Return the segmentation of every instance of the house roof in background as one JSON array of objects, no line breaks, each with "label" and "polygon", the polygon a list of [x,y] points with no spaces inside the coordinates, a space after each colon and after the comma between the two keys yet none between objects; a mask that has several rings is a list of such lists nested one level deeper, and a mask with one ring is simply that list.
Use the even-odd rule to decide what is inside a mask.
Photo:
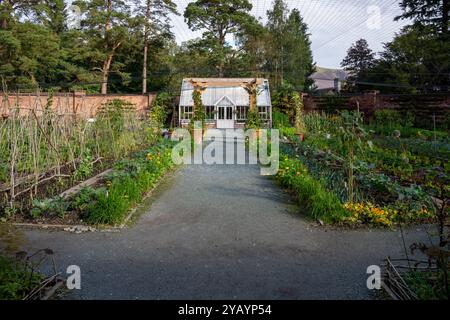
[{"label": "house roof in background", "polygon": [[310,76],[310,78],[314,80],[318,90],[334,89],[334,80],[337,78],[341,80],[345,80],[348,78],[348,74],[344,70],[336,69],[329,69],[325,68],[317,67],[317,71]]}]

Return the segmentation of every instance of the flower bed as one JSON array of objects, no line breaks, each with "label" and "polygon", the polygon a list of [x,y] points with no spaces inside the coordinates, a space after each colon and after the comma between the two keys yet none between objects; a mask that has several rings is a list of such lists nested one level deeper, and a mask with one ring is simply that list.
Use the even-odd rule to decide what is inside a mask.
[{"label": "flower bed", "polygon": [[134,154],[131,158],[122,160],[115,164],[113,170],[94,186],[82,188],[78,193],[68,199],[59,196],[48,199],[34,201],[30,214],[34,221],[45,220],[50,222],[54,218],[61,218],[63,223],[66,216],[71,217],[74,223],[86,223],[92,225],[116,225],[121,223],[128,214],[131,208],[142,201],[144,195],[151,190],[167,171],[173,167],[171,156],[172,144],[164,141],[148,149]]},{"label": "flower bed", "polygon": [[331,192],[328,191],[321,182],[310,175],[307,169],[299,160],[291,159],[287,156],[283,155],[280,161],[280,168],[276,178],[284,186],[295,192],[296,195],[300,204],[304,205],[308,211],[308,214],[315,219],[320,219],[328,223],[335,223],[340,221],[348,215],[337,196]]}]

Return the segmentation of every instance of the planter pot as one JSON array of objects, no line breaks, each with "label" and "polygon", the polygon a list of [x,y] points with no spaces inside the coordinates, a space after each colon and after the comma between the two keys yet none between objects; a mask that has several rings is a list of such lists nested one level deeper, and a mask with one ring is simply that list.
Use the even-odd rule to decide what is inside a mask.
[{"label": "planter pot", "polygon": [[252,139],[259,139],[257,138],[261,139],[263,131],[262,133],[261,129],[252,129],[254,130],[250,133],[249,134],[249,138]]},{"label": "planter pot", "polygon": [[298,139],[302,142],[305,140],[305,137],[303,133],[297,133],[295,134]]},{"label": "planter pot", "polygon": [[[194,129],[196,130],[191,130],[191,136],[194,141],[195,144],[201,144],[203,140],[203,130],[199,129]],[[198,131],[200,132],[195,132]]]},{"label": "planter pot", "polygon": [[260,139],[261,139],[263,132],[261,129],[257,129],[256,132],[257,137]]}]

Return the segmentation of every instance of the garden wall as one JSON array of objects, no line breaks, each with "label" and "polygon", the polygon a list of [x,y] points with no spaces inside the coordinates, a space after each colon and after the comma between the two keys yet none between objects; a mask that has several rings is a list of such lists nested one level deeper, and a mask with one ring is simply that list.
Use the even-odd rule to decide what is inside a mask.
[{"label": "garden wall", "polygon": [[431,94],[409,95],[405,94],[393,95],[383,95],[376,92],[364,93],[366,94],[357,95],[313,96],[309,95],[305,96],[305,111],[323,111],[333,113],[339,110],[356,110],[359,106],[359,110],[364,113],[365,117],[370,120],[373,116],[375,110],[382,109],[393,109],[398,111],[405,116],[409,111],[414,115],[416,126],[427,128],[433,128],[435,118],[437,127],[447,127],[450,119],[450,94]]},{"label": "garden wall", "polygon": [[[144,95],[140,94],[129,94],[125,95],[117,94],[100,95],[100,94],[87,95],[82,92],[74,92],[70,93],[59,93],[52,96],[51,106],[59,115],[68,114],[73,114],[81,117],[90,118],[95,116],[99,108],[108,101],[116,99],[120,99],[126,101],[135,105],[136,111],[140,113],[148,111],[156,95],[155,93],[151,93]],[[2,100],[0,106],[0,116],[4,117],[8,117],[11,108],[15,106],[19,106],[21,115],[29,113],[33,110],[38,113],[46,106],[49,98],[47,93],[39,94],[13,94],[6,96],[2,94]]]}]

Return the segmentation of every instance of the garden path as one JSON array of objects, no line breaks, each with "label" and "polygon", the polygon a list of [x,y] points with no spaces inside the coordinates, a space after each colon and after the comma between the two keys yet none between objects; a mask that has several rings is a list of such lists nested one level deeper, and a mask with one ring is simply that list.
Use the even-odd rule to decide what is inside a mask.
[{"label": "garden path", "polygon": [[[319,226],[303,217],[300,209],[284,191],[278,187],[272,179],[260,176],[258,166],[207,165],[194,165],[181,168],[167,178],[143,207],[140,217],[132,227],[115,232],[101,232],[78,234],[54,231],[19,229],[22,247],[30,252],[47,247],[54,249],[59,267],[63,270],[70,265],[81,266],[81,289],[66,294],[66,299],[330,299],[369,299],[374,297],[366,287],[366,270],[369,265],[378,264],[387,256],[399,257],[403,255],[403,247],[399,231],[368,230],[338,230]],[[407,243],[427,240],[423,227],[415,227],[404,232]]]}]

